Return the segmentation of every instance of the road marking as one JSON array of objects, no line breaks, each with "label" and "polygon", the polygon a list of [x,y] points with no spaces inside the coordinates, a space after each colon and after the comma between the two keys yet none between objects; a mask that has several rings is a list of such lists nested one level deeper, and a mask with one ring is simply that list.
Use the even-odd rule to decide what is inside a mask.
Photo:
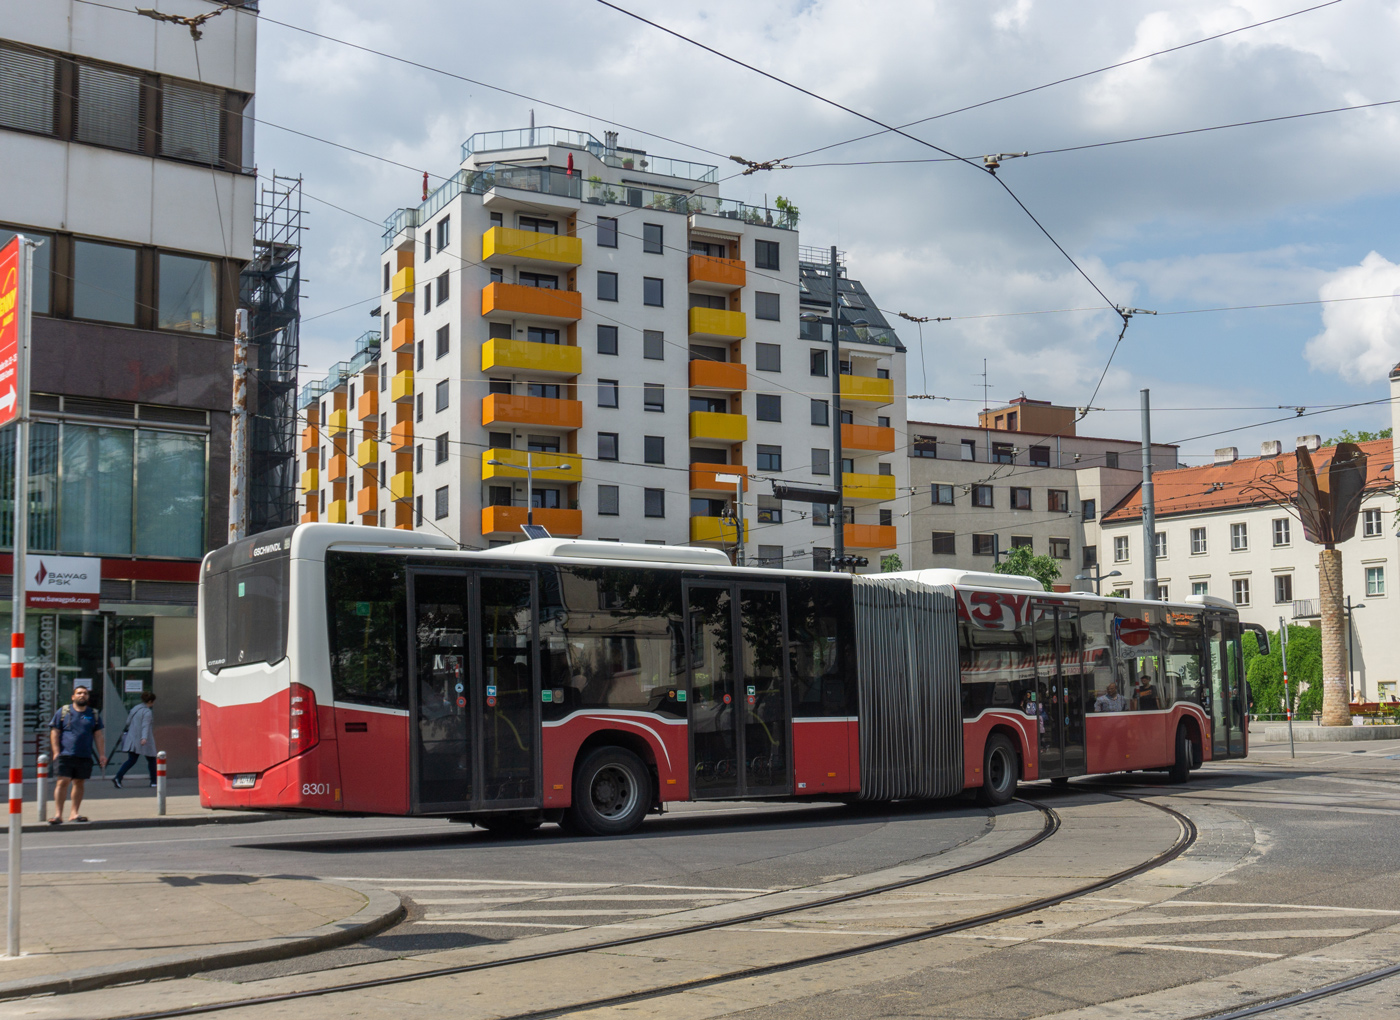
[{"label": "road marking", "polygon": [[478,897],[426,899],[414,896],[415,902],[425,905],[465,904],[498,902],[505,903],[560,903],[577,901],[584,902],[645,902],[668,901],[701,902],[740,898],[748,898],[747,894],[719,894],[709,897],[682,895],[632,895],[582,894],[564,896],[542,895],[534,898],[518,897]]},{"label": "road marking", "polygon": [[[1133,945],[1132,948],[1218,955],[1240,956],[1263,959],[1282,959],[1285,954],[1211,948],[1150,944]],[[1035,941],[1042,943],[1122,948],[1130,944],[1122,940],[1113,939],[1089,940],[1043,938]]]},{"label": "road marking", "polygon": [[577,909],[579,910],[534,910],[512,911],[480,911],[456,913],[429,913],[428,918],[434,920],[447,920],[460,921],[517,917],[566,916],[615,916],[629,914],[628,910]]},{"label": "road marking", "polygon": [[1375,908],[1353,908],[1266,902],[1204,901],[1166,900],[1156,904],[1156,908],[1179,907],[1220,907],[1285,908],[1303,911],[1316,911],[1367,914],[1400,915],[1400,910],[1391,910]]},{"label": "road marking", "polygon": [[[1304,917],[1318,915],[1301,915],[1284,911],[1220,913],[1169,917],[1121,917],[1102,920],[1086,925],[1087,928],[1120,927],[1131,927],[1141,925],[1157,925],[1227,921],[1236,921],[1273,918],[1287,918],[1300,919]],[[1335,913],[1347,913],[1340,910]]]},{"label": "road marking", "polygon": [[[550,929],[577,930],[585,926],[577,925],[550,923],[535,923],[502,921],[488,925],[478,925],[474,927],[506,927]],[[412,923],[423,925],[447,925],[460,926],[460,922],[447,920],[440,920],[424,919]]]},{"label": "road marking", "polygon": [[609,888],[618,887],[620,883],[610,882],[555,882],[512,880],[478,879],[407,878],[387,877],[357,877],[335,876],[328,879],[334,881],[373,882],[388,885],[415,884],[428,884],[457,887],[476,886],[487,887],[510,887],[547,889],[554,888]]},{"label": "road marking", "polygon": [[1288,939],[1317,938],[1346,939],[1365,933],[1368,929],[1340,928],[1320,929],[1246,931],[1223,933],[1179,933],[1158,935],[1126,936],[1107,939],[1102,941],[1123,945],[1144,946],[1173,942],[1205,942],[1264,941]]}]

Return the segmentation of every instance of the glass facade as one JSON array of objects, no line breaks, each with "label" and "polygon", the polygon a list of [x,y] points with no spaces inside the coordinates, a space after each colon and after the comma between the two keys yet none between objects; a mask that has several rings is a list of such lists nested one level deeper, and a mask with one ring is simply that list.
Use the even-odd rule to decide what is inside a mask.
[{"label": "glass facade", "polygon": [[217,281],[215,263],[211,260],[164,253],[158,255],[159,289],[157,328],[213,335],[217,332]]}]

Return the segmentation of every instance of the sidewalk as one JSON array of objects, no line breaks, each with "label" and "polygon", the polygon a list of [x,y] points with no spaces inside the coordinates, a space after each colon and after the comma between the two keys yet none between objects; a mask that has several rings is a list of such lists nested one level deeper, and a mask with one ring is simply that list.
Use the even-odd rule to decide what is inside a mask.
[{"label": "sidewalk", "polygon": [[[125,777],[125,789],[116,789],[109,777],[103,778],[96,769],[92,778],[87,781],[81,811],[91,822],[86,826],[70,825],[71,802],[65,805],[64,825],[52,826],[39,821],[35,779],[26,779],[24,786],[23,832],[68,831],[74,828],[118,828],[144,826],[176,826],[211,823],[246,823],[290,816],[281,812],[210,811],[200,806],[197,779],[167,779],[166,816],[157,815],[156,789],[151,788],[144,769],[138,777],[134,770]],[[48,818],[54,818],[56,813],[53,797],[54,778],[47,780]],[[109,774],[116,771],[109,765]]]},{"label": "sidewalk", "polygon": [[64,993],[135,980],[183,976],[218,967],[237,966],[324,950],[368,936],[397,921],[403,911],[397,896],[384,890],[318,880],[237,875],[175,875],[126,873],[27,874],[23,875],[21,957],[0,957],[0,999],[40,993]]}]

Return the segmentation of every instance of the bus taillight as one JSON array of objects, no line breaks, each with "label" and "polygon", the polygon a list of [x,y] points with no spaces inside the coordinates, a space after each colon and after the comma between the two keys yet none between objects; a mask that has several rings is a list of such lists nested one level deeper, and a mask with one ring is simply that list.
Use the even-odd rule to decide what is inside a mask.
[{"label": "bus taillight", "polygon": [[319,742],[319,729],[317,707],[314,693],[310,688],[293,682],[290,686],[289,748],[290,756],[302,753],[314,747]]}]

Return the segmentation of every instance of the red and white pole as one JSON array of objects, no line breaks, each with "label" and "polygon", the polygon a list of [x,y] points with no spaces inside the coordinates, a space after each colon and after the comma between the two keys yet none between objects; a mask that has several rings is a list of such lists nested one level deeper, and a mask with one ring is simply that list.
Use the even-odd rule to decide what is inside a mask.
[{"label": "red and white pole", "polygon": [[161,751],[156,755],[157,795],[157,814],[161,816],[166,815],[166,777],[167,759],[166,752]]},{"label": "red and white pole", "polygon": [[48,754],[41,754],[37,756],[36,767],[37,782],[36,787],[36,799],[38,810],[38,819],[41,823],[47,820],[48,793],[47,787],[50,759]]}]

